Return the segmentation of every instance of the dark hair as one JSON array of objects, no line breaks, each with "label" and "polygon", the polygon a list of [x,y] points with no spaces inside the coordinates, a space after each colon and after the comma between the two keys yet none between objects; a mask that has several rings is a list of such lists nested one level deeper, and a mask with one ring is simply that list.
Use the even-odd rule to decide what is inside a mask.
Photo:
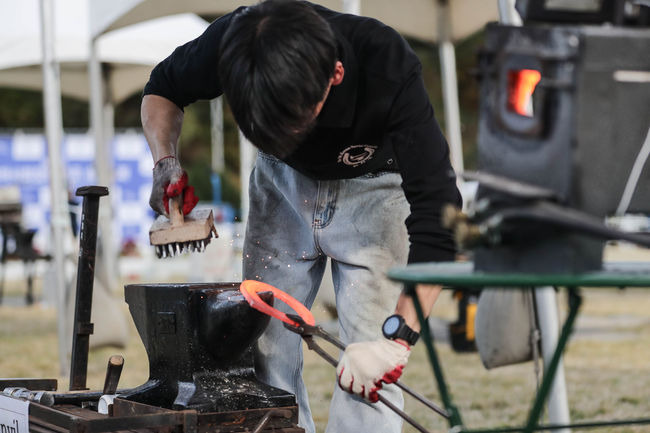
[{"label": "dark hair", "polygon": [[290,0],[268,0],[254,6],[248,7],[234,17],[221,42],[218,71],[223,90],[236,120],[245,136],[261,150],[280,158],[288,157],[297,147],[315,123],[314,108],[322,100],[337,59],[337,44],[331,27],[310,5],[302,1]]}]

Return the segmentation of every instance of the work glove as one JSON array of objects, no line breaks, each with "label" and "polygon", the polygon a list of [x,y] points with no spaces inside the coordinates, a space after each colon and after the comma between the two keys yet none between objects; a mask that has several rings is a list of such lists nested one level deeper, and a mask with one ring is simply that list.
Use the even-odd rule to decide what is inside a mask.
[{"label": "work glove", "polygon": [[338,385],[345,391],[360,396],[373,403],[379,400],[377,392],[381,389],[383,383],[389,384],[397,381],[401,375],[403,369],[407,363],[411,351],[407,344],[383,338],[376,341],[353,343],[347,346],[337,366]]},{"label": "work glove", "polygon": [[181,168],[180,164],[176,158],[171,156],[161,158],[154,166],[153,171],[153,184],[149,202],[151,208],[160,214],[169,216],[169,199],[175,197],[180,196],[182,200],[181,208],[184,215],[187,215],[195,206],[199,200],[194,191],[194,187],[188,185],[188,177],[186,172]]}]

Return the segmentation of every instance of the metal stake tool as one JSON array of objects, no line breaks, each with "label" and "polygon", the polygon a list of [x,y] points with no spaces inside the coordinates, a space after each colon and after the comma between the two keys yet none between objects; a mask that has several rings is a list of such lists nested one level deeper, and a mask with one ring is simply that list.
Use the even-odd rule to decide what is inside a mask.
[{"label": "metal stake tool", "polygon": [[76,195],[83,197],[77,277],[74,321],[69,390],[87,390],[86,384],[89,346],[89,337],[93,332],[93,325],[91,321],[91,313],[97,234],[97,228],[99,204],[99,197],[108,195],[108,188],[101,186],[86,186],[77,189]]}]

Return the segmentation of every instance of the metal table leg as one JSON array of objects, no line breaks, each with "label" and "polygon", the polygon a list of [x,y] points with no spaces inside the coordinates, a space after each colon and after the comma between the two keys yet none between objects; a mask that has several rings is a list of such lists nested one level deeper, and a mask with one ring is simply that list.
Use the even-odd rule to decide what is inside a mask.
[{"label": "metal table leg", "polygon": [[[566,346],[574,325],[582,299],[578,288],[569,286],[568,291],[569,313],[563,325],[557,345],[550,363],[546,366],[543,379],[528,416],[528,420],[522,431],[529,433],[538,430],[539,420],[561,357]],[[418,318],[422,327],[421,334],[424,342],[443,403],[450,416],[449,421],[450,427],[460,429],[457,431],[465,431],[462,427],[462,420],[458,408],[454,405],[445,380],[442,369],[435,347],[433,337],[428,326],[428,322],[423,313],[422,308],[417,298],[414,285],[406,285],[406,292],[412,297]],[[484,431],[515,431],[508,428],[502,429],[489,429]]]},{"label": "metal table leg", "polygon": [[545,370],[541,386],[536,396],[529,414],[524,432],[527,433],[535,431],[545,403],[562,354],[566,346],[581,304],[582,298],[577,287],[568,287],[568,294],[569,312],[562,328],[554,354],[549,365],[545,366]]},{"label": "metal table leg", "polygon": [[406,292],[413,300],[416,311],[421,327],[421,333],[422,339],[427,349],[428,357],[434,373],[442,401],[449,415],[449,421],[450,427],[462,426],[462,423],[459,411],[453,403],[444,378],[442,369],[435,349],[433,337],[430,331],[427,320],[424,316],[423,311],[415,292],[415,285],[406,285]]}]

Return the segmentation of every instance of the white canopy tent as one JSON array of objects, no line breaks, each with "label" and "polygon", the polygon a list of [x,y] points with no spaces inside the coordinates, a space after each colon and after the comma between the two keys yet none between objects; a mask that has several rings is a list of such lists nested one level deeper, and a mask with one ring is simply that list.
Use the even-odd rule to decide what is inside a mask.
[{"label": "white canopy tent", "polygon": [[[96,40],[96,51],[91,50],[89,10],[89,0],[26,0],[19,2],[0,2],[0,86],[44,90],[45,125],[50,158],[50,171],[52,218],[52,244],[56,277],[57,305],[59,312],[59,355],[62,375],[66,373],[66,341],[68,336],[64,332],[66,293],[63,272],[63,238],[69,229],[65,188],[66,182],[60,158],[60,143],[63,136],[60,103],[61,94],[81,99],[89,99],[91,94],[88,67],[91,52],[96,53],[96,65],[102,65],[109,72],[103,74],[99,96],[100,115],[106,128],[95,129],[96,143],[98,183],[110,186],[112,177],[106,168],[111,160],[106,142],[112,131],[112,104],[121,101],[141,89],[147,81],[152,66],[168,55],[173,48],[199,35],[207,27],[207,23],[196,15],[189,13],[161,18],[105,34]],[[100,225],[103,241],[97,253],[107,270],[103,275],[114,280],[117,273],[115,246],[111,230],[112,208],[109,204],[100,207]],[[116,287],[116,281],[104,281],[108,289]]]},{"label": "white canopy tent", "polygon": [[[446,2],[451,10],[450,20],[451,40],[457,41],[466,37],[480,29],[488,20],[498,20],[498,9],[496,1],[477,0],[457,0],[442,2],[435,0],[315,0],[314,2],[335,10],[354,12],[354,3],[359,2],[359,14],[376,18],[393,27],[403,35],[434,43],[438,40],[438,15]],[[93,36],[154,18],[184,12],[191,12],[202,15],[223,15],[242,5],[259,3],[252,0],[186,0],[182,2],[175,0],[113,0],[109,1],[95,1],[91,6],[91,32]]]},{"label": "white canopy tent", "polygon": [[[163,17],[102,35],[98,40],[97,53],[99,60],[109,70],[107,98],[117,104],[141,89],[146,82],[152,67],[167,56],[177,46],[199,35],[207,26],[207,22],[194,14],[183,14]],[[43,88],[41,33],[40,24],[38,20],[39,8],[38,0],[23,0],[19,2],[0,2],[0,86],[27,88],[38,90]],[[63,95],[85,100],[91,98],[87,65],[90,55],[89,0],[54,0],[55,33],[54,50],[55,59],[61,66],[61,91]]]}]

